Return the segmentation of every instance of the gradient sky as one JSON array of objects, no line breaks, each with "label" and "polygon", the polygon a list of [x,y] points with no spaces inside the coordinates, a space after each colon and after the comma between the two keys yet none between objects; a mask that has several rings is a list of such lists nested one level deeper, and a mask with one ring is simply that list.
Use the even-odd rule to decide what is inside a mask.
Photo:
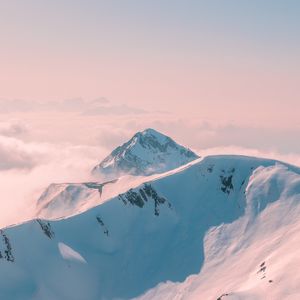
[{"label": "gradient sky", "polygon": [[[300,2],[296,0],[221,0],[217,1],[185,0],[112,0],[108,1],[96,0],[0,0],[0,122],[19,123],[35,132],[31,140],[39,139],[57,142],[65,141],[109,147],[117,145],[136,131],[151,126],[163,131],[198,149],[232,145],[258,149],[300,153],[300,144],[295,137],[300,135]],[[94,132],[103,135],[103,131],[113,138],[101,140]],[[90,128],[91,132],[78,136],[77,131],[86,131]]]},{"label": "gradient sky", "polygon": [[280,159],[300,166],[300,117],[300,1],[296,0],[206,0],[35,0],[0,0],[0,195],[0,222],[14,222],[24,215],[48,184],[55,182],[87,181],[90,170],[114,148],[127,140],[137,131],[152,127],[169,135],[179,142],[197,151],[201,155],[226,153],[254,155]]},{"label": "gradient sky", "polygon": [[0,7],[0,87],[0,95],[3,99],[22,98],[44,101],[78,97],[94,98],[105,97],[112,101],[142,108],[172,111],[177,114],[190,113],[205,119],[270,126],[278,126],[279,118],[282,127],[299,127],[300,95],[299,83],[300,73],[300,2],[296,0],[247,0],[208,1],[194,0],[150,0],[113,0],[109,1],[93,0],[0,0]]}]

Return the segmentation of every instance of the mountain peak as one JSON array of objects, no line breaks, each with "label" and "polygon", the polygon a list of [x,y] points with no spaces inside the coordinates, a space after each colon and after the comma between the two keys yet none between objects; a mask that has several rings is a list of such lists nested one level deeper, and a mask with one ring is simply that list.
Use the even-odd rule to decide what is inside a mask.
[{"label": "mountain peak", "polygon": [[144,135],[152,134],[153,135],[157,135],[164,136],[163,134],[152,128],[147,128],[142,131],[140,133]]},{"label": "mountain peak", "polygon": [[144,130],[140,132],[136,133],[137,134],[141,134],[143,136],[154,136],[158,138],[164,137],[168,137],[167,136],[157,131],[156,130],[151,128],[148,128]]},{"label": "mountain peak", "polygon": [[110,178],[115,178],[121,176],[122,174],[141,175],[150,175],[156,173],[162,173],[178,167],[198,158],[199,156],[187,148],[178,144],[169,137],[151,128],[148,128],[140,132],[137,132],[130,140],[113,150],[110,155],[106,157],[103,161],[92,170],[93,174],[100,174]]}]

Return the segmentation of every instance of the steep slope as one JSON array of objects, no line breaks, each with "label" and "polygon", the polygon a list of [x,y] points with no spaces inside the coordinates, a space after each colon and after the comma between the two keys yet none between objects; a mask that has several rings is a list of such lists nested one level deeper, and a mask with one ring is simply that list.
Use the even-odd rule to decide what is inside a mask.
[{"label": "steep slope", "polygon": [[118,147],[98,165],[92,170],[92,174],[105,176],[106,178],[113,179],[125,174],[138,175],[149,175],[157,173],[162,173],[172,169],[174,169],[200,157],[190,150],[174,142],[171,138],[160,133],[152,129],[147,129],[143,131],[136,133],[129,141]]},{"label": "steep slope", "polygon": [[204,240],[204,251],[205,261],[200,273],[196,275],[191,275],[182,283],[167,282],[161,284],[136,299],[143,300],[154,300],[163,299],[167,300],[182,299],[196,300],[201,299],[228,300],[261,300],[266,299],[279,300],[283,299],[294,300],[300,299],[300,276],[299,272],[300,260],[299,252],[300,240],[299,232],[300,228],[300,180],[299,171],[292,170],[282,165],[263,167],[258,168],[251,177],[245,192],[246,200],[246,208],[245,215],[230,224],[223,224],[211,228],[206,234]]},{"label": "steep slope", "polygon": [[[282,299],[287,287],[292,296],[300,291],[291,275],[289,258],[281,257],[282,265],[275,264],[279,255],[285,256],[284,245],[276,252],[281,238],[292,245],[299,245],[299,238],[292,232],[298,228],[300,180],[299,169],[275,161],[235,156],[206,157],[199,162],[128,191],[80,215],[56,221],[36,220],[1,230],[2,240],[0,244],[0,289],[3,299],[42,299],[73,299],[131,299],[147,292],[142,299],[181,299],[186,296],[192,299],[216,299],[226,293],[236,297],[243,294],[260,296],[259,289],[269,284],[266,280],[273,280],[274,291],[270,299]],[[281,281],[278,269],[286,272],[288,278]],[[165,281],[184,282],[180,284],[171,283],[164,285]],[[256,251],[254,259],[250,257],[251,249]],[[299,258],[293,256],[295,264],[299,263]],[[259,244],[263,241],[268,241],[269,245]]]}]

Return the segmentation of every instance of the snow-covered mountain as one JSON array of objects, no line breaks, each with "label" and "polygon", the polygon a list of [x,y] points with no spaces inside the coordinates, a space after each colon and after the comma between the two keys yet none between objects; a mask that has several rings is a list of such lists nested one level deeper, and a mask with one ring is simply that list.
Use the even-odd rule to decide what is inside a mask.
[{"label": "snow-covered mountain", "polygon": [[208,299],[221,300],[244,299],[270,299],[274,300],[289,299],[299,299],[300,292],[299,275],[300,257],[298,253],[300,242],[300,170],[295,167],[271,160],[237,156],[216,156],[204,158],[178,170],[149,178],[138,186],[76,216],[55,221],[48,221],[39,219],[1,230],[0,254],[0,294],[3,299],[41,300],[126,299]]},{"label": "snow-covered mountain", "polygon": [[255,169],[242,190],[245,195],[243,208],[244,212],[240,217],[229,223],[223,223],[212,227],[205,233],[203,244],[204,261],[201,270],[197,274],[188,276],[183,282],[167,282],[161,283],[135,300],[163,300],[183,299],[194,300],[203,299],[226,300],[263,300],[267,299],[276,300],[295,300],[300,299],[300,257],[299,253],[300,239],[300,181],[299,170],[282,164],[278,163],[274,165],[262,166]]},{"label": "snow-covered mountain", "polygon": [[186,164],[200,157],[189,149],[178,144],[169,137],[152,129],[147,129],[143,131],[136,133],[129,141],[118,147],[98,165],[92,170],[92,174],[98,174],[103,175],[110,179],[115,179],[124,174],[139,175],[147,176],[153,174],[162,173],[176,168]]},{"label": "snow-covered mountain", "polygon": [[[97,166],[92,171],[95,176],[96,182],[72,183],[53,183],[46,189],[37,202],[37,210],[36,215],[43,218],[52,219],[73,215],[95,206],[114,196],[118,193],[124,192],[132,186],[139,184],[139,182],[145,180],[130,178],[130,176],[147,176],[162,173],[182,166],[200,157],[190,150],[176,143],[170,138],[152,129],[147,129],[143,131],[136,133],[128,142],[117,148]],[[127,178],[120,178],[121,177],[127,174]]]},{"label": "snow-covered mountain", "polygon": [[86,210],[101,203],[102,199],[103,190],[107,185],[116,183],[118,181],[116,180],[105,182],[97,182],[71,183],[54,183],[49,186],[41,195],[37,202],[37,210],[36,215],[39,217],[53,219],[69,216],[73,215]]}]

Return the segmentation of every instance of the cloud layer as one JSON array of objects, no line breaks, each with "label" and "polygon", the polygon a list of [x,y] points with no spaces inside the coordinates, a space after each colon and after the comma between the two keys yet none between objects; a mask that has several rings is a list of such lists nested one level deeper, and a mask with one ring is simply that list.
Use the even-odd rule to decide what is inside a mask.
[{"label": "cloud layer", "polygon": [[0,99],[0,113],[9,113],[20,112],[24,113],[33,112],[77,112],[81,113],[85,115],[119,115],[142,114],[147,113],[147,111],[143,109],[138,108],[129,106],[125,104],[111,104],[109,100],[104,97],[100,97],[92,100],[86,100],[82,98],[75,98],[58,101],[55,100],[51,101],[40,101],[21,99]]},{"label": "cloud layer", "polygon": [[32,217],[32,213],[37,199],[44,189],[52,182],[74,182],[91,180],[89,171],[116,147],[126,141],[137,131],[152,127],[172,137],[180,143],[193,149],[201,155],[224,154],[238,154],[267,157],[282,160],[300,166],[300,146],[297,140],[300,132],[297,128],[287,129],[253,127],[234,123],[214,123],[190,115],[178,117],[172,113],[149,111],[137,108],[132,109],[123,104],[113,104],[104,98],[88,101],[77,98],[70,100],[44,103],[22,100],[12,100],[0,106],[0,195],[0,227],[9,224]]}]

